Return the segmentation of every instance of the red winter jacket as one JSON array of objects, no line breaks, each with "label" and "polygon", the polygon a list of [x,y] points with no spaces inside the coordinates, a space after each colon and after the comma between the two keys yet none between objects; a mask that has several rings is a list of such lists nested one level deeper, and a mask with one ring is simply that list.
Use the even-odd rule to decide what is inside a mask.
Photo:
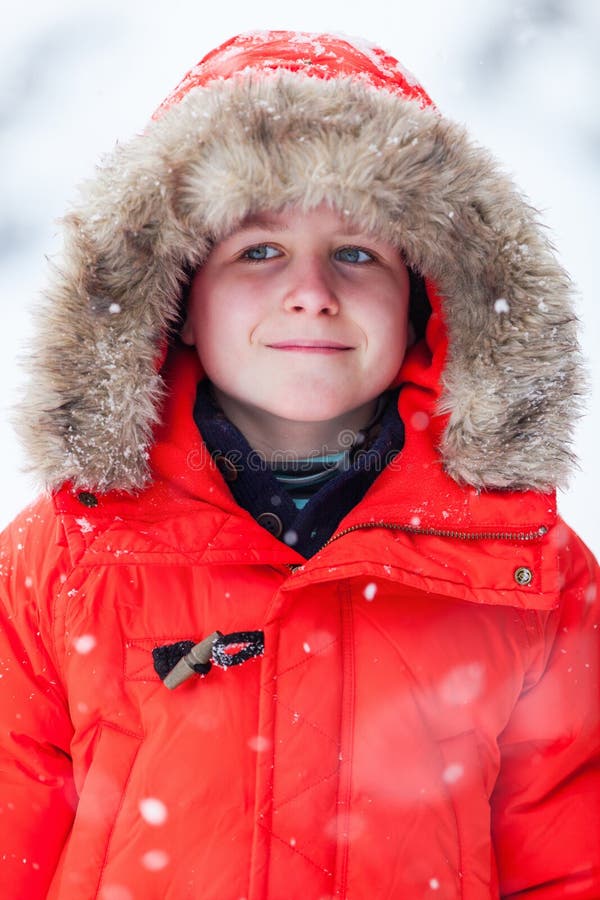
[{"label": "red winter jacket", "polygon": [[[390,57],[331,38],[275,34],[237,39],[196,69],[143,135],[115,153],[69,220],[65,258],[42,322],[25,425],[31,457],[54,491],[20,516],[1,538],[0,883],[3,897],[77,900],[367,898],[600,898],[599,806],[598,609],[594,559],[556,515],[552,484],[564,474],[570,409],[579,378],[566,283],[528,209],[483,153],[436,113]],[[406,446],[310,561],[272,536],[238,505],[203,444],[191,416],[200,367],[194,354],[169,339],[185,273],[201,262],[209,244],[259,203],[272,208],[305,197],[316,205],[326,197],[394,237],[412,267],[427,274],[432,311],[425,340],[412,348],[398,377]],[[152,648],[202,638],[214,632],[263,631],[264,654],[229,669],[217,666],[169,692],[153,669]]]}]

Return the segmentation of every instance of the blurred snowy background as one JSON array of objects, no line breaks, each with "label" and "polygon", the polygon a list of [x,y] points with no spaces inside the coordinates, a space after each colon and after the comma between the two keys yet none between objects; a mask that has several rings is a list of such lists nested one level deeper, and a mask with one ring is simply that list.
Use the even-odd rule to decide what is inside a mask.
[{"label": "blurred snowy background", "polygon": [[582,469],[560,501],[561,512],[598,554],[600,547],[597,506],[600,496],[596,446],[600,443],[600,304],[595,302],[594,239],[600,232],[598,214],[600,195],[600,120],[598,116],[600,75],[600,4],[595,0],[434,0],[391,4],[386,0],[302,0],[293,4],[284,0],[230,1],[216,5],[186,0],[22,0],[4,15],[0,41],[0,364],[1,528],[35,494],[36,488],[20,470],[21,455],[8,422],[8,409],[18,401],[17,355],[28,344],[28,312],[44,284],[47,255],[52,256],[60,247],[56,222],[74,197],[74,185],[91,174],[99,156],[143,128],[151,113],[189,67],[214,46],[242,30],[273,28],[345,32],[381,44],[416,74],[445,115],[466,123],[475,138],[493,150],[542,214],[563,261],[579,289],[584,348],[594,389],[587,418],[580,423],[576,445]]}]

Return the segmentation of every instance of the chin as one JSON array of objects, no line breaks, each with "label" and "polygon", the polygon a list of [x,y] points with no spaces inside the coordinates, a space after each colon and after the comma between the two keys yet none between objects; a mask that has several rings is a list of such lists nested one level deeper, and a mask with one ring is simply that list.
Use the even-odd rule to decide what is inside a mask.
[{"label": "chin", "polygon": [[328,403],[314,395],[302,403],[286,403],[279,406],[275,414],[294,422],[315,423],[323,423],[343,418],[344,415],[349,414],[357,407],[353,404]]}]

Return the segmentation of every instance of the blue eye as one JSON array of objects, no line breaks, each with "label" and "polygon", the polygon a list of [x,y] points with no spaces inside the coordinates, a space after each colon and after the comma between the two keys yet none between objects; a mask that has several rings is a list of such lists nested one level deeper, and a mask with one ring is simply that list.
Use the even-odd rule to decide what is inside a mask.
[{"label": "blue eye", "polygon": [[279,255],[279,251],[273,246],[265,244],[260,244],[251,247],[244,251],[241,258],[253,261],[259,261],[273,258]]},{"label": "blue eye", "polygon": [[374,261],[374,256],[368,252],[357,247],[350,246],[341,248],[335,252],[335,259],[342,262],[354,264],[362,264],[372,262]]}]

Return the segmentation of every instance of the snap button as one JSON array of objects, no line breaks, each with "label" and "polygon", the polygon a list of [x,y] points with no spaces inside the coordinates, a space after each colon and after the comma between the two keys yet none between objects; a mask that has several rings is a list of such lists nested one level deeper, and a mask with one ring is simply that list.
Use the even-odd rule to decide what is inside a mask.
[{"label": "snap button", "polygon": [[518,567],[514,572],[514,578],[517,583],[521,586],[526,586],[530,584],[533,578],[533,574],[531,569],[527,567]]},{"label": "snap button", "polygon": [[221,473],[225,481],[232,482],[236,480],[238,476],[239,470],[238,466],[229,458],[227,456],[220,454],[216,454],[214,458],[215,462]]},{"label": "snap button", "polygon": [[283,530],[283,524],[280,518],[276,514],[269,512],[264,512],[257,517],[257,522],[274,536],[279,537]]},{"label": "snap button", "polygon": [[83,505],[89,508],[93,508],[98,506],[99,501],[95,494],[87,491],[80,491],[77,496],[78,501]]}]

